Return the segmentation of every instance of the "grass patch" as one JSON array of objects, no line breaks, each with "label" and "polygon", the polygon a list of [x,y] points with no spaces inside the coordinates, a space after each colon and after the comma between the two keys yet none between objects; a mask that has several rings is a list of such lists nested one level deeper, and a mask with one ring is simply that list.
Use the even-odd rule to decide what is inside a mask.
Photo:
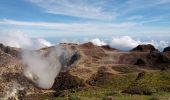
[{"label": "grass patch", "polygon": [[[86,90],[80,91],[76,93],[70,95],[77,98],[78,96],[78,100],[103,100],[109,97],[109,98],[113,98],[113,100],[158,100],[156,99],[161,100],[169,100],[170,98],[170,93],[166,92],[161,92],[155,93],[151,95],[134,95],[122,93],[119,93],[119,95],[115,94],[117,95],[114,94],[109,96],[110,95],[105,95],[107,94],[111,92],[112,91],[103,91],[103,89],[95,89],[90,90]],[[59,97],[61,98],[48,99],[51,100],[69,100],[69,97],[62,97],[64,98]]]},{"label": "grass patch", "polygon": [[116,75],[104,73],[99,73],[92,75],[92,76],[88,81],[87,83],[92,86],[97,86],[107,88],[109,89],[120,90],[127,88],[136,78],[137,77],[137,73],[131,73],[124,75]]},{"label": "grass patch", "polygon": [[[70,96],[76,97],[78,97],[79,100],[103,100],[111,98],[113,98],[113,100],[169,100],[170,98],[170,93],[169,89],[170,83],[170,71],[155,71],[151,72],[147,72],[139,74],[135,73],[128,73],[125,75],[117,75],[102,73],[98,73],[93,75],[88,82],[92,86],[82,88],[80,91],[76,91],[75,93],[71,93],[69,97],[63,97],[63,100],[67,99],[68,100]],[[131,92],[127,93],[122,93],[123,90],[128,90]],[[60,98],[55,98],[55,100],[61,100]],[[138,91],[140,93],[135,93],[134,91]]]},{"label": "grass patch", "polygon": [[140,73],[137,79],[126,89],[125,90],[124,92],[126,93],[135,94],[146,94],[150,95],[155,92],[157,91],[161,91],[170,92],[170,71],[159,71],[155,72]]}]

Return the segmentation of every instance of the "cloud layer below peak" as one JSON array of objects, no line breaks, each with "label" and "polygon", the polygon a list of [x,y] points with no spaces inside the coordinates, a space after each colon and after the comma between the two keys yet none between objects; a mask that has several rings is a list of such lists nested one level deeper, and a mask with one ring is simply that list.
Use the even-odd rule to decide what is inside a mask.
[{"label": "cloud layer below peak", "polygon": [[121,36],[119,37],[114,37],[107,43],[103,41],[98,38],[92,39],[91,42],[95,45],[100,46],[108,44],[109,45],[114,48],[122,50],[127,51],[139,45],[144,44],[150,44],[154,46],[156,46],[154,47],[162,51],[165,47],[169,46],[170,44],[168,41],[160,40],[162,41],[153,41],[155,40],[148,41],[144,41],[136,40],[129,36]]}]

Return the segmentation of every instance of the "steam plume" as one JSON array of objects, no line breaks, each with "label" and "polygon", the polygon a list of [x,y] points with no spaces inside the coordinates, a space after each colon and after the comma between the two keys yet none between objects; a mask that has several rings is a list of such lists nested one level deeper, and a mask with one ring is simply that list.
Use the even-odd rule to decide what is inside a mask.
[{"label": "steam plume", "polygon": [[54,48],[47,52],[42,51],[40,52],[25,52],[22,57],[24,62],[26,65],[26,67],[24,69],[24,75],[33,82],[39,87],[44,89],[48,89],[52,87],[56,77],[60,71],[61,69],[65,69],[67,67],[67,63],[68,59],[72,56],[69,56],[69,51],[67,49],[60,46],[58,46]]},{"label": "steam plume", "polygon": [[19,30],[9,30],[7,31],[3,30],[5,31],[0,30],[1,37],[0,38],[0,43],[2,43],[6,45],[11,47],[15,47],[25,49],[37,49],[48,46],[53,46],[51,45],[53,44],[48,41],[42,38],[39,38],[34,40],[31,38],[25,33]]},{"label": "steam plume", "polygon": [[4,43],[6,45],[14,47],[22,48],[22,58],[24,65],[25,63],[24,70],[24,75],[31,81],[39,87],[44,89],[48,89],[51,88],[54,82],[56,77],[60,71],[62,69],[66,69],[67,67],[68,60],[70,59],[71,55],[70,53],[74,53],[67,49],[60,46],[53,47],[46,50],[33,51],[33,50],[38,49],[44,47],[52,46],[52,44],[48,41],[42,38],[37,39],[35,40],[31,39],[28,35],[21,31],[15,30],[11,31],[5,31],[0,38],[0,42]]}]

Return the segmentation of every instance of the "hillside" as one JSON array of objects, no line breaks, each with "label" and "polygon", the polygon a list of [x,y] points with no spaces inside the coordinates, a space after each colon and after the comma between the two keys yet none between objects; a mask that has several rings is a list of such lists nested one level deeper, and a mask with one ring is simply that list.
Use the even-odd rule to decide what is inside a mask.
[{"label": "hillside", "polygon": [[[170,65],[170,54],[167,50],[167,48],[164,52],[160,52],[150,45],[149,46],[141,45],[135,48],[128,52],[124,52],[107,46],[96,46],[89,42],[84,44],[65,44],[67,43],[60,44],[61,47],[67,49],[67,54],[63,56],[65,57],[63,61],[62,59],[61,64],[62,68],[59,74],[56,78],[52,88],[47,90],[38,88],[33,79],[28,79],[24,76],[23,71],[25,65],[21,57],[22,53],[21,49],[13,48],[2,45],[0,47],[0,82],[1,84],[0,97],[8,100],[13,99],[26,100],[63,99],[68,97],[72,100],[78,100],[79,98],[83,100],[97,100],[103,98],[107,100],[117,99],[121,98],[121,95],[125,95],[125,99],[129,94],[142,95],[153,95],[160,92],[166,92],[169,96],[166,98],[170,97],[170,88],[170,77],[169,73]],[[32,52],[38,52],[47,58],[50,53],[56,46],[45,48]],[[130,99],[131,100],[135,100],[135,97]],[[142,90],[144,86],[146,89]],[[146,97],[147,99],[152,97]],[[110,97],[111,99],[106,99]],[[62,67],[67,66],[69,67]]]}]

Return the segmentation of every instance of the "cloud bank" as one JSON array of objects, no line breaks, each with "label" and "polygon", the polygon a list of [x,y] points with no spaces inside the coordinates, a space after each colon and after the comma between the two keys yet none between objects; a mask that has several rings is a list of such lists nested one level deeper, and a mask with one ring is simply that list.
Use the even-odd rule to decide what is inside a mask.
[{"label": "cloud bank", "polygon": [[129,50],[141,44],[151,44],[155,46],[157,48],[161,50],[166,47],[170,45],[169,42],[161,40],[162,41],[158,41],[158,42],[153,40],[149,41],[144,41],[136,40],[129,36],[122,36],[120,37],[113,37],[110,43],[111,46],[115,48],[117,48],[123,50]]},{"label": "cloud bank", "polygon": [[42,38],[39,38],[34,40],[30,38],[27,34],[21,31],[17,30],[11,30],[9,31],[0,31],[1,32],[0,43],[4,43],[3,44],[8,46],[20,48],[27,49],[36,49],[48,46],[52,46],[52,44],[48,41]]},{"label": "cloud bank", "polygon": [[[53,44],[50,42],[42,38],[33,39],[28,36],[28,35],[21,31],[15,30],[11,30],[9,31],[0,31],[1,32],[0,43],[2,43],[8,46],[20,48],[29,49],[38,49],[44,47],[52,46]],[[157,48],[161,50],[166,47],[170,45],[170,43],[167,41],[162,40],[160,41],[150,40],[152,41],[145,41],[137,40],[129,36],[121,36],[117,37],[113,37],[111,40],[107,41],[104,41],[99,38],[89,39],[83,41],[79,40],[71,41],[71,42],[78,43],[89,42],[89,41],[93,43],[93,44],[98,46],[107,45],[107,44],[115,48],[122,50],[129,50],[137,46],[137,45],[144,44],[151,44],[155,46]],[[70,42],[69,39],[68,41],[66,38],[64,42]],[[63,42],[62,40],[61,42]]]},{"label": "cloud bank", "polygon": [[161,51],[166,47],[168,47],[170,44],[168,41],[161,40],[159,41],[152,40],[150,41],[143,41],[135,39],[129,36],[117,36],[119,37],[114,37],[111,39],[107,41],[104,41],[99,38],[87,39],[83,42],[89,42],[89,41],[93,43],[93,44],[97,46],[110,45],[111,47],[125,51],[132,50],[130,49],[134,48],[139,45],[144,44],[149,44],[153,45],[153,46]]}]

